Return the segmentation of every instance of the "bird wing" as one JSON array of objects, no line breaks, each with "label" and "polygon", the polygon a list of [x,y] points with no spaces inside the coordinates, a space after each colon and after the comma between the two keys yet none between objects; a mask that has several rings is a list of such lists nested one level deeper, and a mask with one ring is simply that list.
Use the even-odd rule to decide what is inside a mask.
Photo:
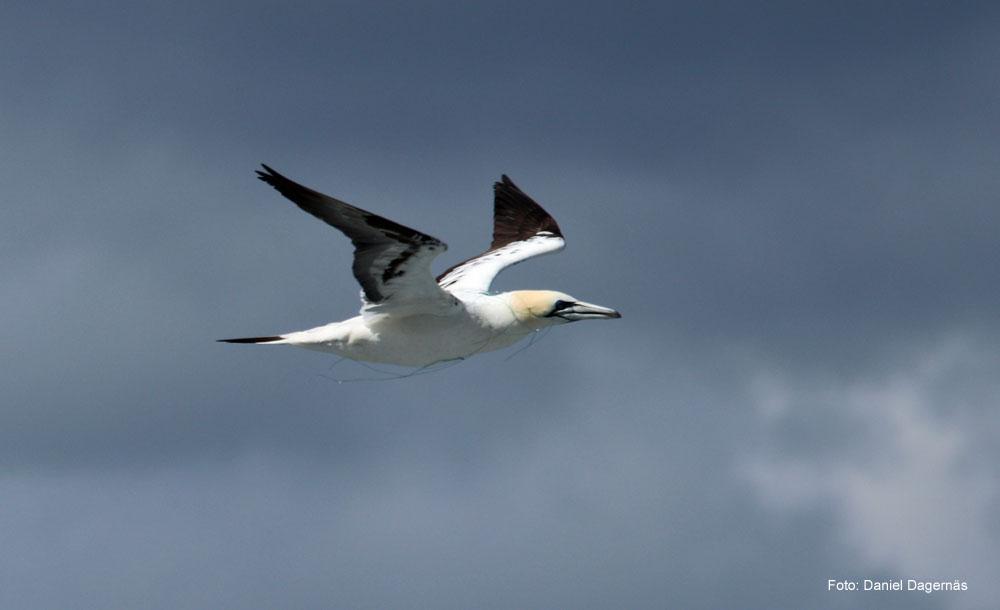
[{"label": "bird wing", "polygon": [[264,171],[257,170],[258,177],[305,211],[338,229],[350,238],[355,248],[352,271],[362,288],[363,312],[376,312],[405,310],[411,313],[446,313],[459,305],[457,299],[439,287],[430,270],[432,260],[448,248],[446,244],[435,238],[296,183],[264,164]]},{"label": "bird wing", "polygon": [[500,182],[494,183],[494,223],[493,240],[488,250],[477,256],[464,261],[448,269],[437,278],[439,285],[448,292],[468,291],[484,293],[488,291],[493,280],[503,269],[534,257],[561,250],[565,245],[562,234],[555,220],[536,202],[517,187],[507,176],[503,175]]}]

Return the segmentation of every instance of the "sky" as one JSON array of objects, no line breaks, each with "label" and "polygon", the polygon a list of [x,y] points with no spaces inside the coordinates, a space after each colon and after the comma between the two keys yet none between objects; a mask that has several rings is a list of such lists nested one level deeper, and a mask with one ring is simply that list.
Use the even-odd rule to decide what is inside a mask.
[{"label": "sky", "polygon": [[[14,3],[0,22],[0,279],[0,606],[7,608],[841,608],[972,609],[993,607],[1000,593],[1000,368],[997,273],[1000,224],[1000,12],[988,2],[747,3],[369,2]],[[622,320],[560,326],[526,349],[486,354],[433,374],[382,381],[361,365],[294,348],[218,344],[216,338],[282,333],[353,316],[359,305],[348,240],[254,179],[261,162],[303,183],[447,241],[438,271],[483,249],[490,239],[491,184],[504,172],[559,220],[567,250],[506,271],[495,289],[551,288],[622,311]],[[828,592],[832,580],[966,581],[967,592]]]}]

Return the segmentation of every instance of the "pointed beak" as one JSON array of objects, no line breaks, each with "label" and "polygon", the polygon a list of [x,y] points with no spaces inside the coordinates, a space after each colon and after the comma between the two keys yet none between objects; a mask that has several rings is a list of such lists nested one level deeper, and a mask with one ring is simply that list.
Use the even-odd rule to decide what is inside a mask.
[{"label": "pointed beak", "polygon": [[608,319],[621,318],[621,314],[616,310],[584,302],[575,302],[572,306],[562,309],[554,314],[569,321],[575,321],[593,319]]}]

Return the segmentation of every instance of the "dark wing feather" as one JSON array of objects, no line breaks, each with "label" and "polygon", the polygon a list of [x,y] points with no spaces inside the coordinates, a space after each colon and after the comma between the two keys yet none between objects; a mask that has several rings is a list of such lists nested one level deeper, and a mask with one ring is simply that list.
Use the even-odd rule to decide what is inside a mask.
[{"label": "dark wing feather", "polygon": [[257,170],[258,177],[305,211],[338,229],[350,238],[355,248],[353,274],[361,285],[368,304],[382,304],[390,300],[394,303],[421,301],[446,301],[450,304],[454,301],[436,285],[430,272],[430,262],[447,248],[446,244],[435,238],[337,199],[310,189],[291,180],[264,164],[264,171]]},{"label": "dark wing feather", "polygon": [[494,184],[494,223],[493,240],[488,251],[494,250],[516,241],[523,241],[543,231],[558,237],[563,236],[554,218],[549,214],[536,202],[512,182],[507,175],[502,175],[501,181]]},{"label": "dark wing feather", "polygon": [[494,183],[494,222],[493,239],[489,248],[481,254],[457,264],[438,276],[437,281],[445,289],[451,291],[460,290],[487,291],[494,277],[505,268],[533,257],[559,250],[564,246],[563,236],[555,219],[511,181],[507,175],[502,175],[501,181]]}]

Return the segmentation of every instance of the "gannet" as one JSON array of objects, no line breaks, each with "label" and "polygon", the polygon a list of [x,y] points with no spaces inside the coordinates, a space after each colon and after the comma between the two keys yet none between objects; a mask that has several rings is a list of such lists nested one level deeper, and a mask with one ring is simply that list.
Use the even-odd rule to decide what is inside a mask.
[{"label": "gannet", "polygon": [[433,237],[298,184],[264,164],[257,176],[306,212],[335,227],[351,239],[354,246],[353,274],[361,286],[362,309],[356,317],[314,328],[279,335],[218,340],[229,343],[288,345],[336,354],[354,360],[411,367],[425,367],[507,347],[543,328],[581,320],[620,318],[618,311],[578,300],[568,294],[550,290],[520,290],[491,294],[490,285],[500,271],[525,260],[564,249],[565,241],[555,220],[505,175],[494,186],[494,226],[492,243],[484,253],[454,265],[436,278],[431,273],[431,261],[448,248],[445,243]]}]

